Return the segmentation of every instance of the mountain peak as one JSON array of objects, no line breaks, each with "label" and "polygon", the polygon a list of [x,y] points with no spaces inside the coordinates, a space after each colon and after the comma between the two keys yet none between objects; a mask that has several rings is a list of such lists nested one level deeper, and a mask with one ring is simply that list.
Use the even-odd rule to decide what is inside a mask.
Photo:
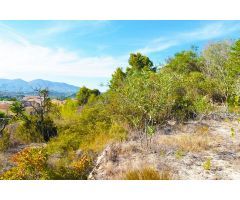
[{"label": "mountain peak", "polygon": [[22,94],[29,94],[33,93],[35,88],[48,88],[51,94],[52,93],[56,93],[62,96],[70,96],[77,92],[79,88],[79,87],[71,85],[66,83],[58,82],[54,82],[46,80],[40,79],[36,79],[28,82],[24,80],[20,79],[0,79],[0,92],[3,93],[11,94],[15,93]]}]

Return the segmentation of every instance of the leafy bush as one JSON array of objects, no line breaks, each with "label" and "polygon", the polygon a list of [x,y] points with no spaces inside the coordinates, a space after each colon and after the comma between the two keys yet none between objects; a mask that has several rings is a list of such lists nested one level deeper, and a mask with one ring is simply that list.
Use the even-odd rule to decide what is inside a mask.
[{"label": "leafy bush", "polygon": [[112,124],[111,129],[110,127],[109,133],[110,137],[114,138],[117,141],[122,141],[126,140],[128,135],[128,131],[122,126],[118,124],[114,123],[116,124]]},{"label": "leafy bush", "polygon": [[124,118],[128,120],[133,127],[136,127],[144,129],[146,123],[155,124],[161,124],[172,118],[174,118],[180,121],[195,117],[201,113],[207,113],[211,108],[210,99],[207,93],[202,86],[205,80],[201,73],[197,72],[188,73],[187,75],[177,74],[175,71],[170,74],[164,72],[163,70],[158,73],[150,71],[143,71],[132,74],[125,79],[124,85],[119,90],[109,91],[109,101],[111,105],[109,113],[121,119]]},{"label": "leafy bush", "polygon": [[63,105],[60,109],[61,116],[55,121],[58,127],[58,132],[59,136],[51,139],[49,143],[47,148],[50,153],[68,154],[68,152],[74,151],[78,149],[88,150],[92,150],[96,152],[100,151],[111,141],[124,141],[127,137],[127,132],[126,128],[123,128],[122,124],[115,122],[114,118],[109,111],[110,106],[108,97],[101,95],[97,101],[93,102],[89,102],[83,107],[79,107],[76,103],[76,101],[71,100],[67,100],[65,105]]},{"label": "leafy bush", "polygon": [[148,57],[143,55],[140,53],[135,53],[137,54],[131,53],[129,58],[128,62],[130,66],[131,67],[127,68],[127,73],[130,74],[135,72],[133,71],[150,70],[155,72],[157,68],[153,67],[153,63]]},{"label": "leafy bush", "polygon": [[78,149],[81,142],[81,139],[78,134],[74,133],[70,134],[60,134],[58,137],[51,139],[47,146],[48,153],[51,154],[58,153],[62,155],[65,155],[69,153],[67,152],[71,152],[74,151]]},{"label": "leafy bush", "polygon": [[34,142],[35,143],[42,142],[44,141],[43,137],[36,129],[36,127],[32,124],[24,122],[20,122],[16,130],[15,137],[18,140],[22,143],[27,144]]},{"label": "leafy bush", "polygon": [[211,159],[207,159],[203,164],[203,168],[206,170],[210,170],[212,165],[211,163]]},{"label": "leafy bush", "polygon": [[[72,101],[68,101],[67,104],[62,107],[61,112],[61,117],[57,121],[58,130],[59,136],[55,138],[52,138],[48,144],[48,148],[51,153],[58,153],[62,154],[79,149],[91,149],[95,151],[101,150],[112,138],[109,134],[109,130],[111,127],[111,123],[110,116],[108,115],[103,103],[100,100],[96,103],[89,105],[88,104],[81,108],[81,112],[76,111],[79,109]],[[71,107],[71,109],[68,108]]]},{"label": "leafy bush", "polygon": [[[131,54],[129,61],[129,66],[125,73],[119,67],[112,77],[110,84],[110,88],[106,93],[99,95],[97,99],[91,96],[92,90],[82,87],[78,96],[78,103],[80,97],[84,99],[80,103],[84,107],[78,107],[77,102],[72,100],[67,100],[66,104],[61,108],[61,117],[57,120],[58,129],[60,136],[50,142],[50,146],[57,151],[62,152],[75,150],[79,148],[86,149],[101,150],[108,142],[116,140],[124,140],[127,136],[127,132],[123,125],[131,129],[136,129],[149,132],[149,126],[153,131],[157,125],[166,123],[167,120],[174,119],[181,121],[196,117],[202,114],[207,114],[212,111],[214,102],[222,102],[226,101],[225,94],[222,89],[221,81],[218,76],[212,77],[206,69],[205,62],[214,63],[213,70],[221,65],[211,53],[205,53],[203,57],[193,50],[178,53],[167,61],[166,65],[161,68],[157,73],[153,68],[153,64],[147,57],[140,54]],[[224,59],[224,66],[226,62]]]},{"label": "leafy bush", "polygon": [[47,165],[47,156],[46,151],[42,148],[27,148],[22,151],[14,155],[11,159],[12,161],[16,166],[7,171],[0,176],[0,179],[9,180],[29,180],[48,179],[51,177]]},{"label": "leafy bush", "polygon": [[80,87],[79,93],[78,91],[77,96],[78,104],[80,105],[84,105],[88,103],[88,102],[90,98],[92,102],[93,98],[99,95],[100,95],[100,91],[96,89],[90,90],[92,89],[86,88],[84,85],[81,89]]},{"label": "leafy bush", "polygon": [[10,135],[8,131],[4,131],[2,137],[0,139],[0,151],[6,151],[10,145]]},{"label": "leafy bush", "polygon": [[93,165],[93,161],[91,157],[89,155],[85,154],[84,153],[81,157],[75,160],[68,162],[61,162],[61,160],[54,166],[52,168],[52,177],[50,178],[57,180],[86,180],[91,170]]},{"label": "leafy bush", "polygon": [[0,118],[5,118],[6,116],[6,114],[4,112],[0,111]]},{"label": "leafy bush", "polygon": [[37,180],[41,179],[45,180],[60,179],[58,180],[69,179],[87,179],[88,174],[89,174],[92,167],[92,158],[87,154],[83,154],[78,158],[70,158],[66,159],[66,158],[61,159],[54,165],[50,165],[48,162],[49,158],[49,154],[48,154],[46,149],[42,147],[29,147],[12,156],[11,160],[15,165],[14,167],[0,175],[0,180]]},{"label": "leafy bush", "polygon": [[11,106],[11,110],[14,114],[13,119],[22,121],[22,127],[29,129],[28,134],[33,134],[33,139],[36,134],[36,132],[39,133],[46,142],[52,137],[55,137],[57,134],[57,129],[52,119],[52,115],[51,112],[56,111],[55,106],[54,107],[49,96],[49,91],[46,89],[39,89],[41,90],[37,90],[40,102],[30,103],[31,110],[30,114],[26,112],[26,108],[23,106],[22,102],[14,102]]},{"label": "leafy bush", "polygon": [[177,53],[171,58],[168,59],[165,67],[167,70],[174,71],[180,74],[187,74],[193,72],[200,72],[200,71],[202,64],[201,60],[194,49],[189,51],[184,51]]}]

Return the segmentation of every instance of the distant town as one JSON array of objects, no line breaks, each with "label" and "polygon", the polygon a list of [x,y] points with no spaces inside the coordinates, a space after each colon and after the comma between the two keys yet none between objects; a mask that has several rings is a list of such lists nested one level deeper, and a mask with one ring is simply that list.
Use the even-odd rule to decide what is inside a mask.
[{"label": "distant town", "polygon": [[[30,95],[28,96],[18,97],[18,100],[21,101],[23,106],[25,107],[26,111],[30,111],[32,107],[32,105],[36,105],[40,103],[40,97],[36,95]],[[9,97],[1,97],[0,100],[0,111],[3,112],[8,115],[11,114],[10,109],[11,104],[17,100],[17,98]],[[59,105],[63,105],[65,102],[65,100],[63,99],[52,98],[51,101],[54,104]]]}]

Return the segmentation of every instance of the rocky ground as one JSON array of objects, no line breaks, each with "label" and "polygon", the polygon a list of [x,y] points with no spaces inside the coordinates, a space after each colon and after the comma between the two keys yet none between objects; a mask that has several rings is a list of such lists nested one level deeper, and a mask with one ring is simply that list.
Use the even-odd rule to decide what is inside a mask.
[{"label": "rocky ground", "polygon": [[139,169],[143,167],[151,167],[161,171],[166,170],[171,171],[173,179],[183,179],[181,180],[192,179],[196,180],[205,179],[225,179],[240,179],[240,122],[236,119],[213,120],[208,119],[200,122],[190,122],[186,124],[178,125],[167,131],[159,130],[158,132],[152,139],[147,147],[146,143],[141,143],[139,139],[132,139],[124,143],[112,144],[106,147],[106,148],[97,159],[96,165],[89,177],[89,179],[121,179],[126,172],[130,170]]}]

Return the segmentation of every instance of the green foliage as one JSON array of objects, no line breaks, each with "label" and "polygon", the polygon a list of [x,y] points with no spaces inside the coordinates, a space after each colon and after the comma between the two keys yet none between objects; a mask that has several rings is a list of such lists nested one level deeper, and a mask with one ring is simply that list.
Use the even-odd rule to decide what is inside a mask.
[{"label": "green foliage", "polygon": [[51,174],[51,179],[58,180],[86,180],[89,174],[92,169],[93,163],[93,159],[90,155],[86,153],[82,153],[80,156],[76,156],[73,154],[63,157],[59,159],[54,162],[51,162],[51,158],[49,158],[49,162],[52,163],[48,165],[49,170],[50,168]]},{"label": "green foliage", "polygon": [[78,116],[78,102],[76,100],[68,99],[67,99],[63,105],[59,108],[60,112],[60,116],[56,119],[55,120],[56,122],[60,120],[62,121],[66,121],[70,120],[71,121],[75,121],[75,120]]},{"label": "green foliage", "polygon": [[229,66],[227,66],[230,73],[230,77],[231,76],[235,78],[238,77],[239,79],[240,65],[240,39],[238,40],[237,40],[233,46],[232,46],[229,58],[228,65]]},{"label": "green foliage", "polygon": [[58,154],[64,155],[69,154],[67,153],[75,151],[78,149],[81,142],[81,139],[77,133],[74,133],[70,134],[60,134],[58,137],[54,138],[51,139],[47,146],[47,150],[49,154],[60,153]]},{"label": "green foliage", "polygon": [[[109,135],[109,131],[111,127],[111,122],[109,114],[108,114],[104,103],[99,100],[99,101],[93,104],[88,104],[83,107],[80,112],[76,111],[79,109],[74,102],[69,100],[66,105],[61,108],[61,117],[57,121],[58,130],[59,136],[50,140],[48,144],[48,148],[51,153],[55,153],[66,154],[69,152],[77,150],[78,148],[91,149],[95,151],[102,149],[111,138]],[[102,141],[96,141],[99,139]]]},{"label": "green foliage", "polygon": [[0,139],[0,153],[2,151],[6,151],[10,145],[10,135],[8,131],[4,131],[1,138]]},{"label": "green foliage", "polygon": [[22,117],[24,113],[25,110],[23,104],[21,102],[17,101],[15,101],[11,106],[10,108],[11,112],[15,114],[17,118],[18,117]]},{"label": "green foliage", "polygon": [[235,138],[236,133],[235,132],[234,128],[231,128],[231,137],[234,138]]},{"label": "green foliage", "polygon": [[[140,72],[127,76],[126,82],[120,92],[112,92],[109,100],[111,103],[110,111],[115,115],[119,115],[124,117],[129,121],[136,126],[144,126],[145,120],[149,120],[150,118],[155,119],[163,116],[160,114],[167,112],[167,110],[164,110],[164,107],[168,107],[172,102],[168,102],[168,91],[170,87],[172,87],[171,81],[169,76],[161,76],[153,72],[149,71],[144,71]],[[165,80],[169,79],[169,85]]]},{"label": "green foliage", "polygon": [[0,111],[0,118],[5,118],[6,116],[6,114],[4,112]]},{"label": "green foliage", "polygon": [[16,97],[15,97],[1,96],[0,99],[0,101],[16,101],[17,100]]},{"label": "green foliage", "polygon": [[92,167],[92,158],[86,154],[82,154],[81,156],[77,158],[69,159],[68,162],[61,162],[64,160],[60,159],[57,163],[49,164],[49,155],[45,148],[39,147],[34,147],[32,148],[26,148],[20,152],[14,155],[11,159],[15,166],[9,170],[0,175],[0,180],[48,180],[57,179],[62,180],[66,179],[71,180],[76,179],[86,179]]},{"label": "green foliage", "polygon": [[44,179],[48,179],[51,177],[50,172],[47,166],[47,156],[46,151],[42,148],[27,148],[22,151],[16,154],[12,157],[11,161],[17,165],[4,173],[0,175],[0,179],[5,180],[33,180]]},{"label": "green foliage", "polygon": [[190,73],[186,76],[175,73],[166,73],[162,69],[158,74],[150,71],[144,71],[132,74],[127,77],[124,85],[119,92],[112,91],[110,98],[112,113],[117,114],[126,118],[132,123],[132,126],[144,128],[146,121],[150,121],[154,124],[158,123],[162,123],[171,118],[182,120],[195,117],[200,113],[205,113],[210,107],[210,101],[207,92],[204,88],[205,80],[201,73],[195,72]]},{"label": "green foliage", "polygon": [[110,81],[110,85],[109,86],[111,90],[118,90],[123,86],[125,78],[126,78],[126,74],[123,72],[121,68],[117,68],[115,72],[113,73],[112,78]]},{"label": "green foliage", "polygon": [[30,114],[27,113],[22,103],[20,102],[14,102],[11,107],[11,111],[14,113],[14,117],[16,120],[20,120],[23,122],[20,127],[21,131],[20,135],[24,137],[22,138],[28,139],[35,138],[35,136],[40,135],[41,135],[44,140],[47,141],[52,137],[55,137],[57,134],[57,128],[54,123],[51,116],[51,112],[53,111],[54,106],[52,105],[48,90],[44,89],[38,91],[39,99],[40,102],[31,103],[31,108],[32,110]]},{"label": "green foliage", "polygon": [[228,101],[229,107],[229,111],[231,112],[240,114],[240,96],[238,95],[233,95],[229,97]]},{"label": "green foliage", "polygon": [[156,131],[156,127],[154,126],[152,126],[148,125],[147,128],[147,133],[149,136],[153,136],[154,135]]},{"label": "green foliage", "polygon": [[139,71],[145,69],[145,70],[149,70],[156,71],[156,70],[157,69],[153,68],[153,64],[151,60],[146,56],[143,55],[139,53],[135,54],[131,53],[133,54],[130,54],[130,56],[129,61],[128,59],[129,65],[132,67],[128,70],[137,71]]},{"label": "green foliage", "polygon": [[239,72],[234,65],[235,60],[238,60],[235,58],[233,58],[236,50],[234,46],[232,47],[230,42],[226,41],[223,41],[219,42],[213,43],[209,45],[203,50],[203,54],[204,64],[202,70],[203,73],[206,77],[211,78],[213,84],[214,81],[214,87],[212,87],[214,91],[214,95],[212,95],[214,101],[229,104],[229,100],[234,93],[236,80],[236,76]]},{"label": "green foliage", "polygon": [[166,70],[168,70],[183,74],[187,74],[191,72],[200,72],[201,66],[202,65],[201,60],[198,56],[196,52],[192,50],[188,51],[183,51],[179,53],[176,53],[175,56],[167,60],[167,64],[165,66]]},{"label": "green foliage", "polygon": [[184,155],[184,152],[181,150],[177,150],[175,153],[176,158],[178,159],[182,159]]},{"label": "green foliage", "polygon": [[[111,141],[124,141],[127,137],[127,130],[123,127],[121,123],[114,122],[114,119],[109,112],[109,105],[104,96],[101,96],[97,101],[92,103],[88,102],[85,106],[80,108],[76,104],[73,100],[67,100],[66,104],[62,106],[60,110],[61,116],[56,122],[58,128],[58,132],[59,136],[50,140],[47,147],[49,154],[58,153],[62,155],[66,155],[79,149],[92,150],[97,152],[102,150],[105,146],[105,145]],[[80,109],[82,111],[78,112],[79,108]]]},{"label": "green foliage", "polygon": [[211,161],[211,159],[207,159],[203,164],[203,168],[206,170],[210,170],[212,166]]},{"label": "green foliage", "polygon": [[239,101],[240,91],[240,40],[237,40],[232,47],[227,65],[228,77],[228,94],[229,92],[228,99],[227,99],[230,106],[234,106],[235,108],[240,105],[240,99]]},{"label": "green foliage", "polygon": [[118,141],[123,141],[127,139],[128,131],[122,126],[119,124],[116,123],[112,124],[112,125],[109,131],[109,136],[115,140]]},{"label": "green foliage", "polygon": [[8,116],[4,113],[0,111],[0,138],[3,137],[4,131],[7,126],[8,125],[10,120],[9,120]]},{"label": "green foliage", "polygon": [[231,48],[231,43],[228,41],[218,41],[220,42],[211,43],[206,46],[203,50],[202,54],[204,62],[204,63],[201,70],[205,75],[209,77],[218,79],[219,80],[220,78],[224,78],[224,74],[226,69],[226,67],[228,60]]},{"label": "green foliage", "polygon": [[81,89],[80,87],[79,93],[78,91],[77,96],[78,104],[80,105],[84,105],[88,102],[90,98],[93,98],[99,95],[100,95],[100,91],[96,89],[90,90],[92,89],[86,88],[84,85]]},{"label": "green foliage", "polygon": [[16,128],[15,138],[21,142],[25,144],[28,144],[34,142],[38,143],[39,142],[43,142],[44,140],[42,136],[37,130],[34,124],[32,123],[28,123],[23,121],[19,123],[17,129]]},{"label": "green foliage", "polygon": [[[45,118],[44,121],[42,121],[40,122],[38,117],[33,115],[27,120],[29,121],[20,121],[15,134],[16,138],[20,140],[20,141],[24,143],[39,142],[48,141],[51,136],[52,138],[54,134],[55,136],[57,131],[56,128],[56,127],[52,120],[49,118]],[[44,132],[44,134],[41,133]]]}]

